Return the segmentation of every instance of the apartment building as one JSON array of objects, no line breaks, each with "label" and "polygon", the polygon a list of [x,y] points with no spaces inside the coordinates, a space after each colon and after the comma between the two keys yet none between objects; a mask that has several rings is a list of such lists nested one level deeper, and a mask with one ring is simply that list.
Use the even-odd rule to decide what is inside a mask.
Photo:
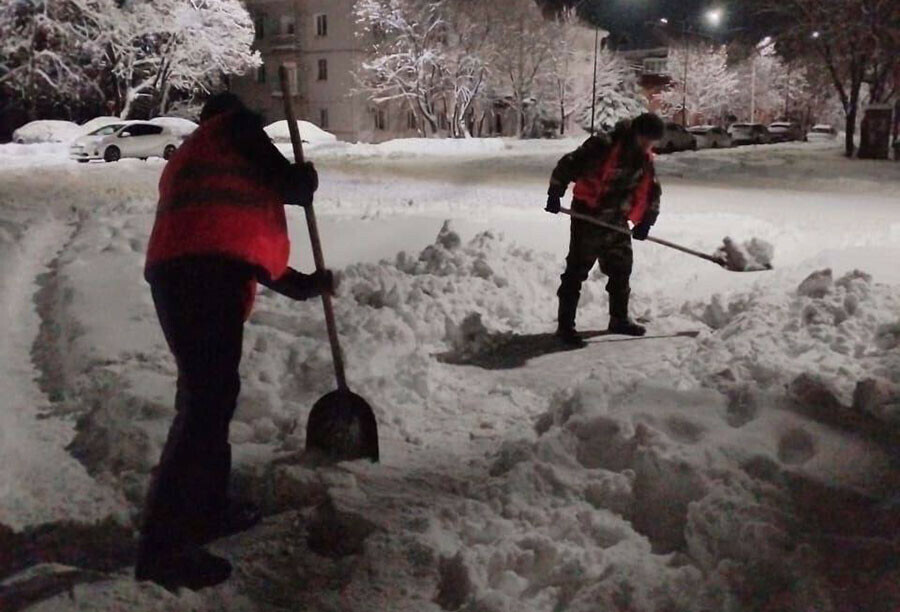
[{"label": "apartment building", "polygon": [[261,53],[263,64],[253,73],[232,79],[230,88],[243,99],[250,108],[262,114],[267,123],[285,118],[278,75],[279,66],[284,65],[288,70],[291,91],[297,117],[311,122],[347,141],[376,142],[403,135],[414,135],[405,115],[374,107],[361,95],[354,93],[355,83],[353,74],[362,56],[362,45],[356,34],[353,13],[354,0],[246,0],[247,7],[254,21],[256,32],[255,46]]}]

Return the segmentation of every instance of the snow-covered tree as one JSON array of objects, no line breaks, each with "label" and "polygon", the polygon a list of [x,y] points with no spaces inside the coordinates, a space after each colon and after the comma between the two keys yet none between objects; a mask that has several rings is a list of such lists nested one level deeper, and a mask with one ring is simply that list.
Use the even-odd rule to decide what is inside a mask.
[{"label": "snow-covered tree", "polygon": [[668,74],[672,83],[662,93],[660,98],[665,112],[672,115],[680,115],[684,113],[689,119],[691,114],[701,114],[708,121],[713,121],[721,118],[738,91],[739,78],[727,65],[728,57],[726,47],[693,43],[671,48],[668,57]]},{"label": "snow-covered tree", "polygon": [[[620,120],[632,117],[646,110],[646,99],[638,84],[636,75],[624,58],[616,52],[604,50],[598,54],[597,69],[596,103],[593,105],[595,130],[609,130]],[[581,90],[585,93],[579,96],[581,106],[578,116],[580,125],[585,129],[590,129],[591,121],[591,96],[593,85],[591,73],[581,79]]]},{"label": "snow-covered tree", "polygon": [[736,66],[735,71],[744,86],[737,91],[730,110],[738,116],[754,122],[766,117],[772,119],[783,116],[789,111],[791,100],[799,100],[806,96],[808,92],[804,70],[798,65],[794,66],[784,61],[776,52],[774,46],[767,41],[763,41],[752,49],[747,58]]},{"label": "snow-covered tree", "polygon": [[132,116],[138,103],[144,104],[143,113],[152,114],[166,112],[176,90],[182,95],[209,92],[225,74],[240,74],[259,64],[258,54],[252,51],[253,23],[240,0],[9,0],[0,9],[0,87],[32,106],[42,98],[52,97],[69,104],[76,103],[88,94],[97,98],[112,94],[117,111],[124,117]]},{"label": "snow-covered tree", "polygon": [[883,102],[896,93],[891,85],[900,63],[900,3],[894,0],[761,0],[756,5],[756,9],[772,26],[771,31],[781,53],[786,56],[815,58],[828,72],[833,87],[843,106],[845,117],[845,154],[851,157],[855,149],[854,140],[860,104],[866,84],[871,102]]},{"label": "snow-covered tree", "polygon": [[495,91],[502,93],[517,116],[517,134],[521,136],[533,131],[536,120],[546,111],[550,98],[545,72],[550,66],[551,53],[556,42],[551,35],[553,31],[533,0],[509,0],[490,3],[497,13],[492,38],[494,49],[492,61]]},{"label": "snow-covered tree", "polygon": [[359,0],[354,8],[359,34],[366,42],[366,57],[356,74],[359,87],[376,105],[398,102],[408,107],[433,134],[439,130],[439,111],[437,102],[442,90],[443,38],[446,33],[446,23],[441,10],[443,3],[414,0]]},{"label": "snow-covered tree", "polygon": [[99,99],[103,94],[95,79],[96,67],[94,60],[96,55],[95,37],[87,16],[103,9],[104,2],[33,0],[13,0],[0,4],[0,87],[12,98],[20,100],[32,118],[38,107],[60,103],[79,103],[88,98]]},{"label": "snow-covered tree", "polygon": [[237,0],[136,0],[125,4],[120,10],[99,17],[103,27],[102,41],[106,50],[107,67],[114,79],[121,116],[127,118],[134,112],[136,104],[143,101],[152,106],[152,113],[164,113],[168,107],[173,89],[188,94],[195,92],[208,93],[225,74],[242,74],[260,63],[259,54],[251,50],[254,34],[253,22],[243,5]]}]

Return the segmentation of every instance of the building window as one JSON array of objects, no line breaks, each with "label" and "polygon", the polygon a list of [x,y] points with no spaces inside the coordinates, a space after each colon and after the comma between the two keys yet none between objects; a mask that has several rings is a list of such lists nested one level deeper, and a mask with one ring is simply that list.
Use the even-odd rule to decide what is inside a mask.
[{"label": "building window", "polygon": [[386,130],[386,120],[385,113],[383,109],[375,109],[374,114],[375,128],[382,131]]},{"label": "building window", "polygon": [[327,60],[325,59],[318,59],[318,73],[317,80],[321,81],[325,81],[328,79]]},{"label": "building window", "polygon": [[321,107],[319,115],[319,127],[325,129],[329,128],[329,122],[328,109]]},{"label": "building window", "polygon": [[261,64],[257,69],[256,76],[256,82],[260,84],[266,83],[267,77],[265,64]]},{"label": "building window", "polygon": [[667,70],[667,58],[646,58],[643,62],[643,72],[649,74],[665,74]]},{"label": "building window", "polygon": [[316,35],[319,37],[323,37],[327,36],[327,29],[328,31],[327,22],[327,15],[323,14],[319,14],[315,16],[316,24]]},{"label": "building window", "polygon": [[265,35],[265,14],[259,14],[254,17],[255,33],[255,39],[260,40],[264,39]]},{"label": "building window", "polygon": [[287,35],[293,35],[295,32],[295,19],[293,15],[283,15],[281,18],[281,33]]},{"label": "building window", "polygon": [[412,111],[407,111],[407,128],[411,130],[415,130],[418,128],[418,124],[416,114]]}]

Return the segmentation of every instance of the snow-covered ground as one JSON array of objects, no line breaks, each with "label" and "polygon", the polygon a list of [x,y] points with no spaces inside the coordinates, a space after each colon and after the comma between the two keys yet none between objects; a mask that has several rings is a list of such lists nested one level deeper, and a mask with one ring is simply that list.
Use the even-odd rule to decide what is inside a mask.
[{"label": "snow-covered ground", "polygon": [[[595,334],[586,350],[562,353],[552,340],[556,288],[568,239],[567,220],[542,213],[549,170],[577,141],[412,141],[369,145],[325,143],[308,148],[322,179],[317,205],[328,263],[345,272],[336,307],[352,388],[375,405],[382,442],[382,462],[315,469],[293,460],[312,401],[334,386],[319,303],[292,303],[263,291],[246,331],[241,400],[231,433],[237,456],[236,488],[262,502],[269,516],[260,528],[214,546],[236,564],[236,576],[221,588],[177,595],[129,580],[128,551],[98,545],[113,524],[130,527],[172,415],[173,369],[141,271],[162,161],[76,165],[55,145],[0,145],[0,300],[10,331],[0,339],[0,549],[0,603],[34,601],[31,610],[439,610],[498,611],[893,610],[899,607],[897,453],[900,424],[900,164],[843,160],[834,145],[784,145],[676,154],[658,159],[664,186],[663,214],[654,234],[712,253],[724,236],[765,239],[775,245],[775,271],[738,274],[652,244],[635,244],[634,314],[647,320],[651,337],[635,340]],[[586,288],[578,320],[585,331],[606,327],[604,282],[597,273]],[[296,267],[311,269],[302,211],[289,212]],[[84,526],[73,536],[63,518]]]}]

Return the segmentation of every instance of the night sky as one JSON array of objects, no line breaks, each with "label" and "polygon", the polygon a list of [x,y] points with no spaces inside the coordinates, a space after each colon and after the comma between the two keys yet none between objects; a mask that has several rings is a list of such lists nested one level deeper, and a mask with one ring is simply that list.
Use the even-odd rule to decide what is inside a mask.
[{"label": "night sky", "polygon": [[[579,14],[590,21],[610,31],[614,41],[626,36],[631,46],[648,38],[648,22],[657,23],[664,17],[670,20],[670,27],[680,27],[680,22],[686,20],[690,22],[692,27],[717,36],[726,41],[738,36],[753,35],[747,7],[752,4],[752,0],[743,1],[737,0],[581,0]],[[709,9],[723,9],[724,19],[717,29],[711,30],[702,17]],[[579,0],[537,0],[552,6],[562,4],[579,6]]]}]

